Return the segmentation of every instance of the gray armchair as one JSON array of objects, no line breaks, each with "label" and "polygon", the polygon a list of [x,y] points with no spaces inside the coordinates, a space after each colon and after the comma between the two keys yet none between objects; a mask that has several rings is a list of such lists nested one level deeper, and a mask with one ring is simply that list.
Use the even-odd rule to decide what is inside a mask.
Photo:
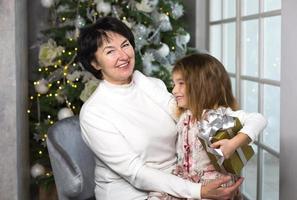
[{"label": "gray armchair", "polygon": [[95,186],[94,179],[94,171],[95,165],[93,153],[86,145],[82,139],[80,131],[79,120],[77,116],[61,120],[54,124],[48,131],[47,146],[53,171],[55,181],[57,189],[59,200],[77,200],[94,199],[94,190]]}]

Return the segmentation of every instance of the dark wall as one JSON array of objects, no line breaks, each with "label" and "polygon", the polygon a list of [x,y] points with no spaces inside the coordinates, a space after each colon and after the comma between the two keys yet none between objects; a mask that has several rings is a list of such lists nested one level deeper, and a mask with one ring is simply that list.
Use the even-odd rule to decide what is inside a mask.
[{"label": "dark wall", "polygon": [[191,37],[189,44],[189,46],[194,47],[195,47],[196,43],[195,35],[196,31],[196,12],[195,14],[196,2],[197,4],[196,0],[188,0],[184,1],[184,14],[183,19],[185,22],[186,29],[189,33]]},{"label": "dark wall", "polygon": [[208,18],[208,0],[186,0],[185,2],[184,0],[185,11],[183,19],[184,19],[186,26],[186,30],[190,33],[191,37],[191,39],[189,45],[190,47],[194,47],[198,49],[203,51],[208,49]]},{"label": "dark wall", "polygon": [[43,7],[40,2],[39,0],[35,1],[31,1],[28,5],[28,34],[29,54],[29,80],[34,80],[36,79],[33,74],[33,70],[37,68],[38,64],[38,56],[39,44],[41,43],[40,39],[41,39],[40,31],[45,29],[47,28],[48,10],[48,9]]}]

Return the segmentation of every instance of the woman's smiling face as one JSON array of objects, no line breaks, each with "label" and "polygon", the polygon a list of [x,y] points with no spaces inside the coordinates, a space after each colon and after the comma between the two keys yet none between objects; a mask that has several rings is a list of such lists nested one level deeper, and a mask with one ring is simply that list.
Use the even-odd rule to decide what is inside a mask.
[{"label": "woman's smiling face", "polygon": [[102,46],[98,48],[95,54],[95,59],[92,63],[93,67],[97,69],[102,71],[103,79],[113,84],[121,85],[122,84],[126,84],[130,82],[134,68],[135,62],[135,54],[134,49],[127,38],[117,33],[111,32],[107,32],[107,38],[103,39]]}]

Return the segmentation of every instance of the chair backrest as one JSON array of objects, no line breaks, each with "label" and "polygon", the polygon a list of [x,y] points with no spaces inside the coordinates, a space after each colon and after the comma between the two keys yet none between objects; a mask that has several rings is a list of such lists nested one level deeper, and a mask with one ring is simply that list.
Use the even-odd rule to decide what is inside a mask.
[{"label": "chair backrest", "polygon": [[81,130],[79,124],[79,120],[77,116],[67,118],[57,122],[52,126],[51,126],[48,132],[47,145],[58,194],[59,200],[82,200],[94,197],[94,190],[95,186],[94,177],[94,167],[95,169],[94,155],[90,149],[86,145],[82,139],[81,134]]}]

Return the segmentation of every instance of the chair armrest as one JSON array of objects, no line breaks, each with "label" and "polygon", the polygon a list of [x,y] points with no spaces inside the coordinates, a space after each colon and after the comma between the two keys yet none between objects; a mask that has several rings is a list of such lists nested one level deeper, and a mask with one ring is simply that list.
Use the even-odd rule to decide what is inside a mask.
[{"label": "chair armrest", "polygon": [[[83,180],[82,178],[82,174],[79,168],[76,164],[70,157],[63,149],[55,140],[54,137],[53,138],[51,134],[48,135],[47,144],[48,150],[50,153],[50,159],[53,170],[55,181],[57,186],[58,194],[61,195],[61,194],[66,196],[67,197],[74,197],[81,193],[82,189]],[[59,196],[59,200],[63,198]]]}]

